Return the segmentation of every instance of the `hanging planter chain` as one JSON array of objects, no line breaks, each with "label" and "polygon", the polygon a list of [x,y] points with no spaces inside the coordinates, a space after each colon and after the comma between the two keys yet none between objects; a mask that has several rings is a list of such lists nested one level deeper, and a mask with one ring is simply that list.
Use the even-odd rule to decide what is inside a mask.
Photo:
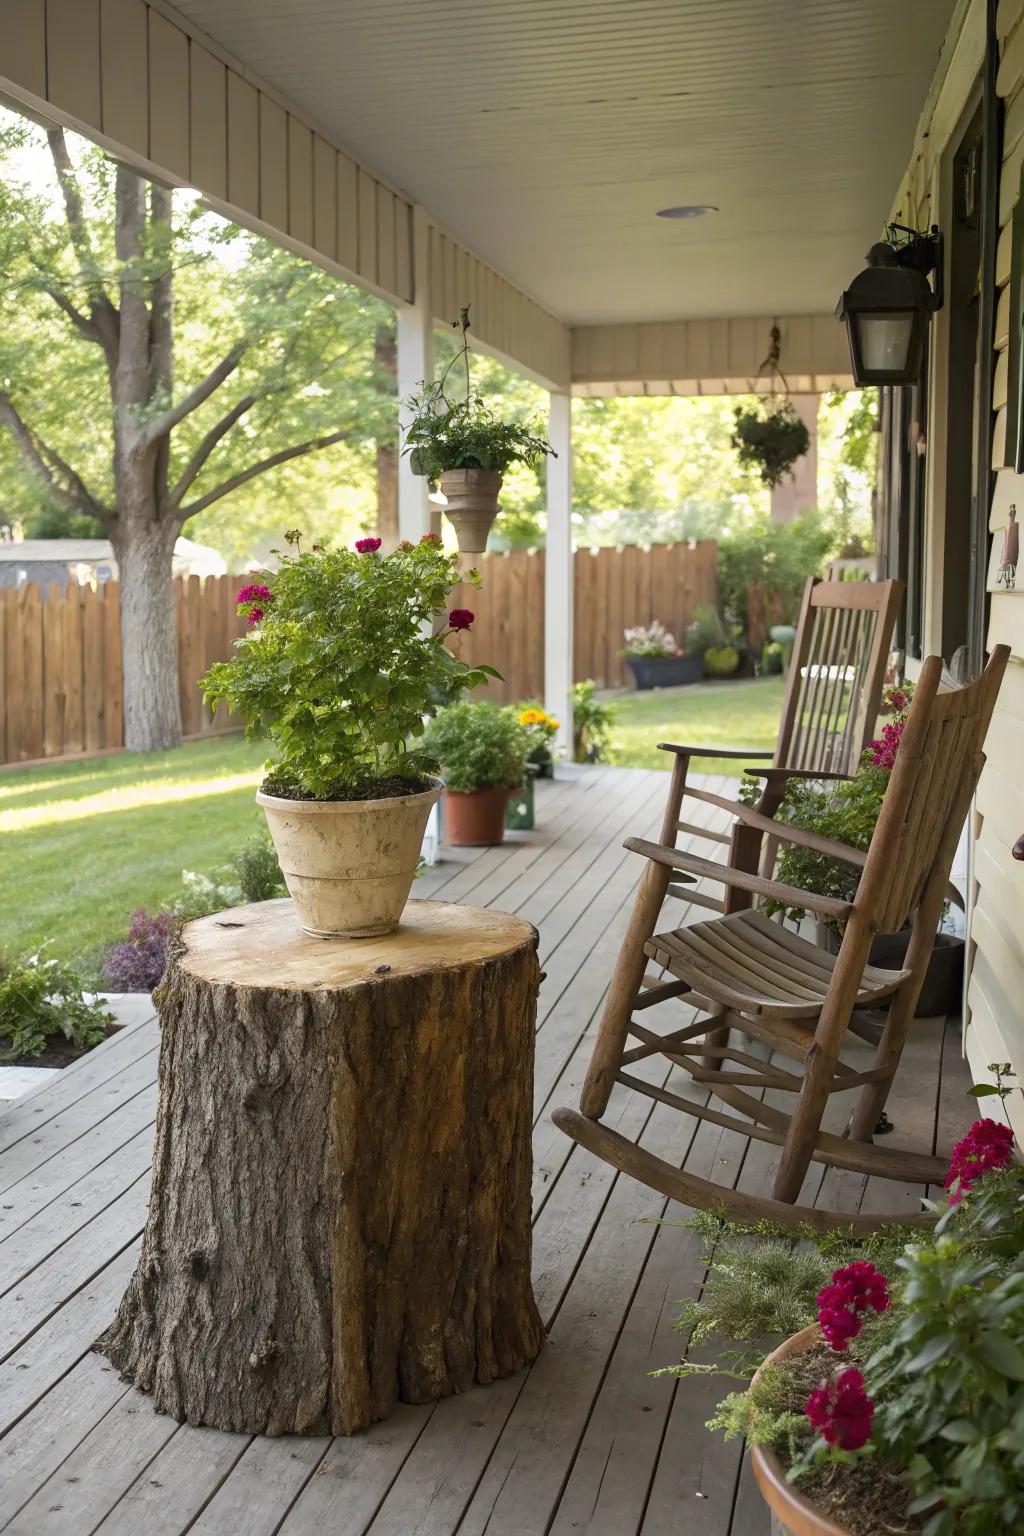
[{"label": "hanging planter chain", "polygon": [[781,368],[781,333],[777,322],[773,322],[770,334],[770,349],[758,368],[757,380],[767,378],[769,387],[762,405],[737,407],[731,442],[742,464],[756,470],[765,485],[773,490],[787,474],[792,475],[794,463],[808,451],[810,440],[806,425],[796,412],[790,397],[788,381]]}]

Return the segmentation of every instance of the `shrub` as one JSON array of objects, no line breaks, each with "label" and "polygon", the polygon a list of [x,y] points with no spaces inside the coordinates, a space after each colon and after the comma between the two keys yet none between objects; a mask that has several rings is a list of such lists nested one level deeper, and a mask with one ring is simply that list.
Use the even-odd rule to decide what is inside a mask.
[{"label": "shrub", "polygon": [[[449,651],[446,639],[471,625],[474,615],[467,609],[448,610],[448,599],[457,582],[480,585],[476,572],[460,573],[456,555],[445,553],[438,539],[428,534],[417,546],[404,542],[388,556],[379,555],[380,539],[360,539],[355,549],[288,554],[265,584],[243,588],[238,603],[251,622],[232,659],[213,665],[202,682],[208,703],[224,702],[245,719],[247,736],[268,735],[276,752],[264,788],[275,793],[320,800],[374,797],[383,782],[397,780],[415,790],[438,765],[429,748],[409,745],[423,736],[423,719],[498,673],[486,666],[469,667]],[[298,551],[300,535],[292,533],[288,540]]]},{"label": "shrub", "polygon": [[704,669],[706,677],[721,678],[734,676],[740,664],[740,654],[736,647],[728,643],[722,646],[710,647],[704,653]]},{"label": "shrub", "polygon": [[259,902],[286,895],[286,888],[275,848],[268,832],[258,832],[246,841],[235,857],[234,866],[239,882],[241,899],[246,902]]},{"label": "shrub", "polygon": [[833,529],[813,508],[786,523],[773,523],[767,514],[724,527],[717,536],[717,561],[719,600],[722,609],[743,635],[749,634],[748,592],[756,585],[779,597],[779,611],[773,622],[795,623],[806,578],[820,574],[833,543]]},{"label": "shrub", "polygon": [[573,715],[574,761],[594,763],[604,760],[609,750],[611,732],[618,712],[614,703],[598,701],[595,696],[596,686],[592,679],[575,683],[572,690]]},{"label": "shrub", "polygon": [[487,702],[460,702],[442,710],[428,726],[425,741],[428,750],[440,763],[447,788],[459,792],[494,787],[517,788],[522,784],[530,740],[513,711]]},{"label": "shrub", "polygon": [[0,1061],[29,1059],[43,1053],[57,1035],[72,1047],[84,1049],[99,1043],[104,1037],[113,1017],[101,1000],[85,1000],[83,979],[73,965],[37,954],[0,963]]},{"label": "shrub", "polygon": [[685,645],[687,654],[704,654],[711,649],[728,645],[729,637],[719,613],[711,606],[701,605],[694,610],[694,617],[685,632]]},{"label": "shrub", "polygon": [[166,910],[151,914],[141,907],[132,913],[127,937],[111,946],[105,957],[104,972],[112,991],[151,992],[160,982],[166,965],[167,953],[174,926],[174,915]]},{"label": "shrub", "polygon": [[785,660],[783,646],[779,641],[771,641],[764,646],[762,652],[762,672],[767,675],[781,675],[784,670]]}]

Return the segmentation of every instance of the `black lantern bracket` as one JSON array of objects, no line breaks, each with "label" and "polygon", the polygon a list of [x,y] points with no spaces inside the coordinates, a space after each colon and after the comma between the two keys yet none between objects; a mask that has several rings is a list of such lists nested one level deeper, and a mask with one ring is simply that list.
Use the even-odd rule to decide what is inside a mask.
[{"label": "black lantern bracket", "polygon": [[944,306],[944,249],[942,233],[937,225],[932,225],[927,233],[896,223],[886,225],[886,239],[884,243],[895,257],[895,265],[919,272],[926,278],[933,275],[932,292],[932,311],[936,312]]}]

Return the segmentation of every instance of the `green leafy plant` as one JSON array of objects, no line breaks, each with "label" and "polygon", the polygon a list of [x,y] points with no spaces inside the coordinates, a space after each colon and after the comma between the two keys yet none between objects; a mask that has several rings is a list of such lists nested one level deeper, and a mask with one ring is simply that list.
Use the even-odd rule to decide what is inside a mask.
[{"label": "green leafy plant", "polygon": [[553,762],[552,746],[559,728],[559,721],[544,708],[541,702],[534,700],[525,700],[514,706],[516,718],[527,734],[529,748],[527,762],[542,769]]},{"label": "green leafy plant", "polygon": [[780,401],[770,396],[751,406],[741,406],[736,409],[732,443],[741,463],[757,472],[765,485],[774,488],[790,473],[795,462],[809,450],[809,431],[789,400]]},{"label": "green leafy plant", "polygon": [[[405,433],[403,452],[408,455],[413,473],[436,483],[445,471],[461,469],[484,469],[504,474],[512,465],[519,464],[532,468],[553,451],[536,421],[503,420],[471,385],[468,339],[469,307],[463,309],[460,324],[464,343],[449,362],[439,380],[421,384],[418,391],[403,403],[411,419]],[[447,392],[451,372],[461,360],[465,375],[465,397],[453,400]]]},{"label": "green leafy plant", "polygon": [[245,902],[257,902],[274,899],[286,894],[286,887],[275,848],[268,831],[256,833],[245,842],[235,857],[234,867],[238,880],[241,898]]},{"label": "green leafy plant", "polygon": [[29,956],[0,962],[0,1061],[25,1060],[38,1056],[51,1047],[57,1037],[73,1049],[87,1049],[105,1038],[112,1016],[102,1000],[86,1000],[83,978],[71,964],[47,957],[40,951]]},{"label": "green leafy plant", "polygon": [[478,587],[478,574],[459,571],[456,556],[445,553],[438,539],[428,534],[417,546],[404,542],[386,557],[379,554],[380,539],[360,539],[355,549],[299,551],[299,534],[288,536],[296,552],[283,556],[278,570],[263,583],[244,588],[239,601],[251,624],[232,659],[213,665],[202,682],[208,703],[224,702],[244,719],[248,736],[268,736],[276,752],[263,788],[278,795],[319,800],[362,798],[418,788],[437,767],[437,757],[422,742],[424,719],[499,673],[489,666],[470,667],[453,654],[445,642],[473,623],[470,610],[454,609],[444,618],[451,592],[459,581]]},{"label": "green leafy plant", "polygon": [[708,605],[699,605],[694,611],[694,617],[685,630],[685,647],[687,655],[704,654],[711,649],[728,645],[730,638],[722,618],[716,609]]},{"label": "green leafy plant", "polygon": [[179,923],[227,909],[240,904],[243,895],[239,883],[229,878],[233,871],[228,867],[207,875],[188,870],[182,870],[182,890],[169,905],[168,910]]},{"label": "green leafy plant", "polygon": [[573,756],[575,762],[595,763],[606,759],[609,751],[611,734],[618,713],[615,704],[596,699],[596,684],[590,679],[575,683],[572,690],[573,718]]},{"label": "green leafy plant", "polygon": [[530,742],[527,732],[519,723],[514,710],[481,701],[453,704],[438,713],[428,726],[425,739],[426,748],[440,763],[447,788],[459,792],[495,787],[518,788],[522,783]]},{"label": "green leafy plant", "polygon": [[739,650],[731,644],[711,647],[704,652],[704,665],[705,675],[712,678],[723,678],[733,676],[739,668],[741,658]]}]

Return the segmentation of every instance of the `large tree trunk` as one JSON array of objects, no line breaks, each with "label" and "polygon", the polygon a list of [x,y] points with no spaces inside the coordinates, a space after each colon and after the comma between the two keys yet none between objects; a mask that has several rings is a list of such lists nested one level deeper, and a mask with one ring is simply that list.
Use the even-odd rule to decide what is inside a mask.
[{"label": "large tree trunk", "polygon": [[179,689],[178,644],[172,585],[172,561],[176,529],[163,522],[148,522],[121,514],[114,539],[119,574],[125,746],[132,751],[149,752],[180,746],[182,737]]},{"label": "large tree trunk", "polygon": [[[378,441],[376,453],[377,507],[377,529],[386,550],[394,549],[399,539],[398,490],[398,450],[397,441]],[[392,395],[397,374],[397,339],[393,320],[378,324],[375,334],[374,359],[378,374],[378,386]]]},{"label": "large tree trunk", "polygon": [[446,903],[410,902],[398,931],[378,939],[322,941],[303,934],[288,900],[247,906],[188,924],[158,994],[161,1020],[160,1100],[149,1216],[139,1264],[113,1323],[96,1345],[162,1411],[192,1423],[251,1433],[349,1434],[389,1415],[397,1400],[421,1403],[514,1373],[537,1354],[543,1334],[530,1283],[533,1048],[539,974],[536,930],[518,917]]}]

